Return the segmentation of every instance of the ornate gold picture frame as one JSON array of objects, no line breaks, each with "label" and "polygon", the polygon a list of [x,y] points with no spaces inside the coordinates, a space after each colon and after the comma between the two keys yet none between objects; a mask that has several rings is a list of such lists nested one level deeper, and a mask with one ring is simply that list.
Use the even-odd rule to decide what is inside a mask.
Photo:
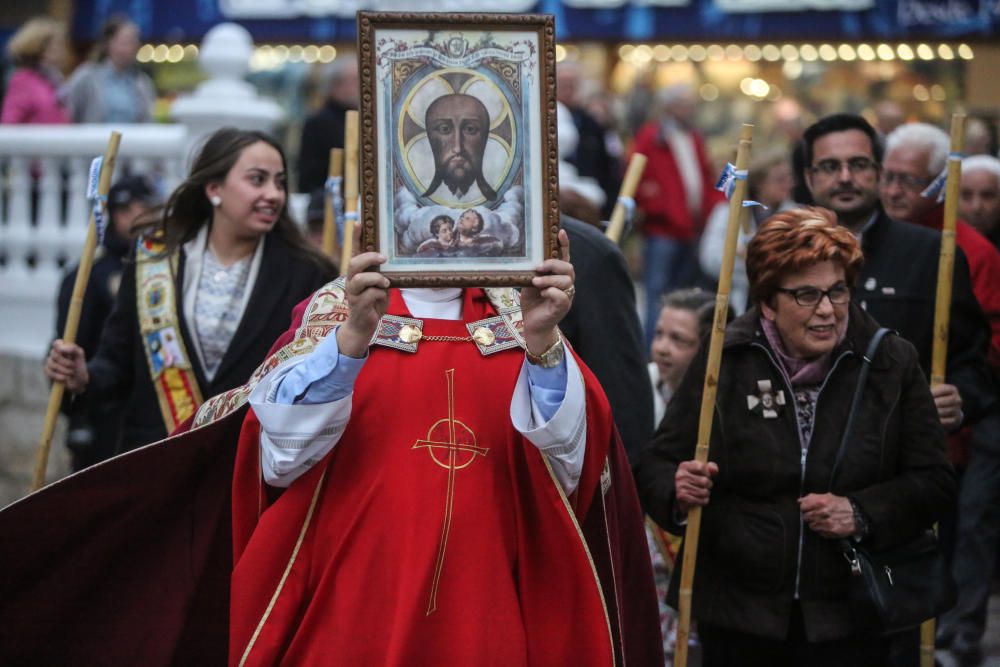
[{"label": "ornate gold picture frame", "polygon": [[559,226],[555,94],[554,18],[547,15],[358,13],[358,43],[361,80],[361,152],[362,248],[389,257],[381,269],[395,286],[505,286],[530,284],[536,266],[547,258],[559,256],[557,237]]}]

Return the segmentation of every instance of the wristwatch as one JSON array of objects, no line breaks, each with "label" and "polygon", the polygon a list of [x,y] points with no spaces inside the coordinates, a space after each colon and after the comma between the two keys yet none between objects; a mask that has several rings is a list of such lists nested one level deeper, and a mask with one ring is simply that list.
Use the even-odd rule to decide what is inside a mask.
[{"label": "wristwatch", "polygon": [[854,537],[859,540],[865,537],[867,537],[870,532],[870,525],[865,515],[856,502],[852,499],[848,498],[852,511],[855,524],[855,530]]},{"label": "wristwatch", "polygon": [[562,361],[565,355],[565,347],[560,333],[555,343],[539,355],[534,355],[525,348],[527,360],[530,364],[544,368],[553,368],[559,365]]}]

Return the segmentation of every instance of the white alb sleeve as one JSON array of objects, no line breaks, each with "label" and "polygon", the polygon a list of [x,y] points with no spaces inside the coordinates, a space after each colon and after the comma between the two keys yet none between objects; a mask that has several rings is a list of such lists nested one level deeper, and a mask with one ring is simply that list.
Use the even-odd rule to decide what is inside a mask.
[{"label": "white alb sleeve", "polygon": [[277,389],[283,376],[308,357],[302,357],[282,364],[251,391],[249,401],[261,425],[260,444],[261,468],[264,479],[268,485],[285,488],[307,471],[333,449],[346,429],[351,413],[352,393],[341,399],[326,403],[285,405],[276,402]]},{"label": "white alb sleeve", "polygon": [[522,366],[511,403],[510,414],[513,426],[547,457],[566,495],[572,494],[579,482],[584,463],[586,443],[586,405],[583,380],[580,370],[572,354],[567,349],[566,356],[567,369],[566,391],[562,403],[550,420],[546,421],[531,399],[526,360]]}]

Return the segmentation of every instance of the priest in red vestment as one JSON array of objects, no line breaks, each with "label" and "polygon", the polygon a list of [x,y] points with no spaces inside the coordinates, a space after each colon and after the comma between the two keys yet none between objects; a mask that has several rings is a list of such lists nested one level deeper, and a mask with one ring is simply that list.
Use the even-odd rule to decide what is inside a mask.
[{"label": "priest in red vestment", "polygon": [[652,576],[635,489],[605,396],[590,372],[565,345],[556,329],[574,294],[566,234],[561,231],[562,260],[547,260],[520,297],[512,289],[389,290],[373,253],[354,258],[348,277],[325,286],[295,310],[294,324],[245,386],[206,401],[185,433],[121,456],[53,484],[0,512],[0,532],[5,535],[0,582],[0,661],[6,664],[219,664],[246,665],[661,665],[663,660]]},{"label": "priest in red vestment", "polygon": [[[345,322],[317,342],[311,352],[284,362],[253,388],[238,450],[233,498],[234,544],[229,653],[231,665],[614,665],[622,656],[620,633],[612,630],[611,611],[579,522],[601,498],[613,424],[606,399],[590,372],[567,350],[557,328],[573,297],[573,272],[565,239],[563,260],[548,259],[518,302],[513,290],[393,290],[375,269],[385,258],[370,252],[351,261],[341,301]],[[310,328],[298,322],[299,338]]]}]

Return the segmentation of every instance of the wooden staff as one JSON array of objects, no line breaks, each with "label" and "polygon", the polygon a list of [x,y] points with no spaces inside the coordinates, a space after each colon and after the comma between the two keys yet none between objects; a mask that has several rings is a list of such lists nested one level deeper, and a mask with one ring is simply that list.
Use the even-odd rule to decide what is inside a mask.
[{"label": "wooden staff", "polygon": [[[92,208],[87,232],[72,293],[62,340],[69,343],[75,342],[85,294],[93,263],[98,233]],[[51,442],[65,389],[64,382],[54,382],[51,388],[45,419],[35,462],[31,492],[36,491],[44,485]],[[102,162],[98,185],[98,193],[103,200],[108,194],[121,138],[120,132],[112,132]]]},{"label": "wooden staff", "polygon": [[[325,254],[332,258],[336,257],[336,226],[334,197],[329,187],[326,187],[324,197],[324,221],[322,241],[322,249]],[[329,179],[341,178],[343,169],[343,149],[333,147],[330,151],[328,174]]]},{"label": "wooden staff", "polygon": [[[740,220],[747,188],[746,179],[737,179],[729,203],[729,212],[726,239],[719,279],[713,327],[711,334],[700,414],[697,445],[695,451],[695,460],[701,463],[707,462],[725,329],[729,304],[729,295],[739,232]],[[675,667],[686,667],[691,617],[692,587],[695,571],[702,513],[702,507],[696,505],[689,509],[683,547],[683,554],[679,595],[679,612],[674,663]],[[746,170],[749,162],[753,126],[745,123],[741,129],[736,165],[736,170]]]},{"label": "wooden staff", "polygon": [[353,240],[355,221],[357,215],[358,179],[359,120],[357,111],[347,111],[345,120],[344,179],[344,207],[345,215],[340,270],[341,274],[346,275],[348,265],[353,253]]},{"label": "wooden staff", "polygon": [[[945,382],[954,268],[957,211],[959,196],[961,172],[961,160],[950,157],[960,154],[963,146],[965,114],[954,113],[951,120],[950,154],[947,165],[946,193],[944,203],[944,217],[939,260],[933,336],[931,376],[931,387],[937,387]],[[920,667],[935,667],[935,619],[930,619],[921,624],[920,641]]]},{"label": "wooden staff", "polygon": [[636,153],[631,157],[622,185],[618,199],[613,210],[609,225],[605,235],[617,245],[620,241],[624,230],[627,208],[622,199],[632,199],[647,162],[646,155]]}]

